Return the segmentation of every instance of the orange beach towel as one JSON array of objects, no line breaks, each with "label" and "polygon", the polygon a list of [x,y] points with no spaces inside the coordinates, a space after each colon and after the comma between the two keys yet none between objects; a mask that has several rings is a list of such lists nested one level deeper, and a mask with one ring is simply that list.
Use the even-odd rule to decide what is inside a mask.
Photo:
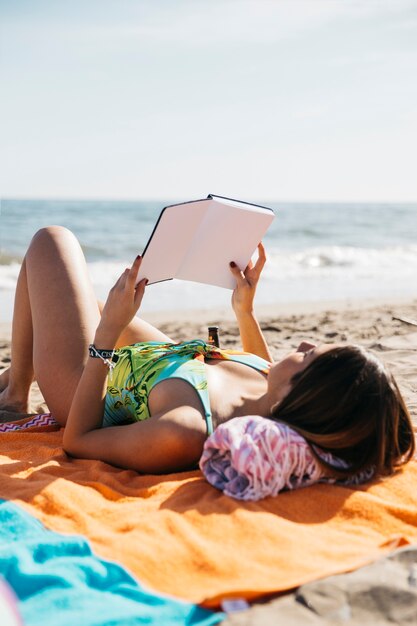
[{"label": "orange beach towel", "polygon": [[152,589],[208,606],[216,606],[222,598],[233,597],[255,598],[266,594],[287,590],[314,579],[356,568],[405,543],[417,543],[417,463],[413,461],[394,477],[353,489],[329,485],[318,485],[286,493],[254,503],[234,501],[208,485],[199,471],[163,476],[143,476],[96,461],[70,459],[62,450],[62,431],[48,429],[0,434],[0,497],[18,503],[53,531],[82,535],[88,539],[97,555],[117,562],[127,568],[138,580]]}]

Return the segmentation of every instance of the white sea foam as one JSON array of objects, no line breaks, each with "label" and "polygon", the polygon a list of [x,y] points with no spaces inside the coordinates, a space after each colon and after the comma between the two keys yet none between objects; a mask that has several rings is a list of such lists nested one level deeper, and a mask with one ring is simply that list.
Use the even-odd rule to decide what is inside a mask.
[{"label": "white sea foam", "polygon": [[373,276],[377,279],[388,275],[395,275],[400,279],[407,274],[416,276],[417,268],[417,246],[409,245],[407,246],[394,246],[383,248],[363,248],[344,246],[335,246],[313,247],[302,250],[273,251],[269,256],[269,263],[266,270],[266,275],[270,278],[284,278],[340,275],[344,274],[362,276]]},{"label": "white sea foam", "polygon": [[[369,297],[417,297],[417,246],[407,245],[377,249],[342,246],[332,246],[312,247],[301,251],[291,250],[272,250],[268,256],[268,260],[258,292],[258,304],[345,299]],[[200,309],[229,306],[231,292],[223,289],[181,281],[169,281],[148,287],[143,305],[143,311],[153,311],[188,309]],[[99,298],[104,299],[111,287],[128,264],[122,261],[96,261],[88,264],[94,287]],[[5,301],[12,302],[10,294],[15,288],[20,265],[16,263],[0,266],[0,289],[3,295],[9,294]],[[2,320],[11,318],[10,305],[6,305],[6,311],[3,307]]]},{"label": "white sea foam", "polygon": [[5,265],[0,265],[0,290],[10,291],[10,290],[14,291],[16,284],[21,265],[15,262]]}]

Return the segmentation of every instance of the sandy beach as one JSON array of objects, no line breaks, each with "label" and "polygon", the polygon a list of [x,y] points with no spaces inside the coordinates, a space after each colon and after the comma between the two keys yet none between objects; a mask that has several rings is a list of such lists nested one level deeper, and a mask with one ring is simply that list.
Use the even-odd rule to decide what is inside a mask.
[{"label": "sandy beach", "polygon": [[[302,340],[309,339],[317,343],[349,342],[361,344],[375,352],[392,370],[401,389],[417,429],[417,323],[417,300],[387,303],[371,301],[336,303],[290,307],[271,307],[259,309],[258,316],[275,359],[294,349]],[[415,549],[411,545],[409,556],[398,552],[364,568],[339,576],[315,581],[292,592],[252,603],[250,610],[231,614],[222,624],[229,626],[263,625],[283,618],[285,623],[326,625],[335,622],[327,618],[330,608],[343,601],[351,617],[347,623],[357,626],[374,623],[388,624],[391,612],[398,609],[397,594],[407,586],[408,564],[415,562]],[[145,319],[154,323],[175,340],[191,337],[207,338],[207,325],[217,324],[220,328],[221,346],[227,348],[239,347],[239,335],[231,311],[213,310],[176,313],[174,322],[170,313],[149,315]],[[0,367],[3,371],[11,361],[11,328],[9,323],[0,323]],[[32,389],[32,404],[40,411],[48,410],[35,382]],[[314,610],[308,610],[298,599],[299,594],[313,599]],[[4,422],[24,416],[0,411],[0,421]],[[414,596],[403,602],[405,615],[412,610]],[[394,580],[387,585],[384,577],[386,572]],[[356,596],[349,597],[347,590],[355,589]],[[400,619],[394,623],[411,623]]]},{"label": "sandy beach", "polygon": [[[408,322],[417,321],[417,300],[407,301],[398,301],[390,303],[373,301],[335,302],[330,303],[262,307],[258,309],[258,316],[275,360],[294,348],[303,340],[307,339],[317,343],[357,343],[374,351],[392,370],[402,391],[414,421],[417,427],[417,325]],[[175,340],[198,337],[206,339],[208,325],[219,325],[221,346],[225,348],[240,347],[238,331],[231,310],[192,311],[146,315],[147,321],[155,324]],[[11,324],[0,322],[0,367],[2,371],[9,365],[11,357]],[[32,405],[41,411],[47,408],[35,383],[32,390]],[[17,417],[0,411],[0,421]]]}]

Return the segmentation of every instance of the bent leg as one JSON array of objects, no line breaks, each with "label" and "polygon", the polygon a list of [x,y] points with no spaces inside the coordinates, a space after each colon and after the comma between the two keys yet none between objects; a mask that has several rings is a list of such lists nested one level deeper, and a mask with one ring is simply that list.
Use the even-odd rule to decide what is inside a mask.
[{"label": "bent leg", "polygon": [[88,352],[88,345],[92,342],[100,317],[96,299],[88,273],[85,259],[78,241],[70,231],[62,227],[53,226],[38,231],[33,238],[26,255],[26,270],[27,286],[33,329],[33,370],[40,389],[51,412],[61,424],[65,423],[75,390],[79,381]]},{"label": "bent leg", "polygon": [[[85,259],[78,241],[70,231],[62,227],[52,226],[38,231],[33,238],[21,268],[16,291],[12,336],[12,361],[10,369],[2,373],[0,383],[0,404],[22,412],[27,412],[29,408],[29,392],[31,383],[35,377],[51,413],[61,424],[65,424],[68,412],[87,357],[87,349],[92,340],[100,318],[101,303],[98,304],[88,275]],[[141,341],[172,341],[169,337],[145,321],[135,317],[119,338],[118,347]]]},{"label": "bent leg", "polygon": [[12,329],[12,356],[10,368],[2,373],[0,379],[0,406],[2,410],[11,411],[18,413],[30,413],[29,397],[31,384],[33,380],[33,354],[32,350],[33,340],[33,333],[29,299],[27,288],[26,263],[24,259],[19,275],[16,288]]}]

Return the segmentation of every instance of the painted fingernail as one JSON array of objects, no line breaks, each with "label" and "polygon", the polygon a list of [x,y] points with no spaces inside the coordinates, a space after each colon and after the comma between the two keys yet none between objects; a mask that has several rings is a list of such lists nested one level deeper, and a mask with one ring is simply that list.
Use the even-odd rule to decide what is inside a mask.
[{"label": "painted fingernail", "polygon": [[141,256],[139,253],[136,258],[136,260],[140,259],[141,257]]},{"label": "painted fingernail", "polygon": [[230,267],[234,268],[235,266],[236,268],[236,263],[232,261],[231,263],[230,261]]}]

